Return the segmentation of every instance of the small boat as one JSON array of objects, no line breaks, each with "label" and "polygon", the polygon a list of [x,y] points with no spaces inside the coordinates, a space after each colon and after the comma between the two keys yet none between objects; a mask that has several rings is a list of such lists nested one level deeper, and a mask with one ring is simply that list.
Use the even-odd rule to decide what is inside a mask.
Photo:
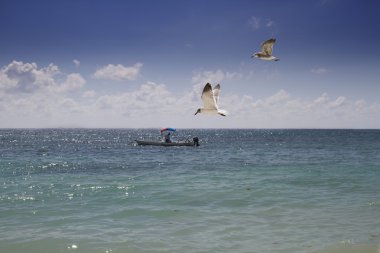
[{"label": "small boat", "polygon": [[199,138],[195,136],[192,140],[180,141],[171,141],[170,137],[170,133],[173,133],[177,130],[174,128],[164,128],[160,130],[161,134],[168,133],[166,134],[164,139],[160,140],[136,140],[134,141],[138,144],[136,145],[141,145],[148,146],[146,145],[155,146],[199,146]]},{"label": "small boat", "polygon": [[199,146],[199,141],[197,137],[195,137],[194,136],[193,141],[187,141],[169,142],[160,141],[148,140],[135,140],[135,141],[138,145],[142,145],[159,146]]}]

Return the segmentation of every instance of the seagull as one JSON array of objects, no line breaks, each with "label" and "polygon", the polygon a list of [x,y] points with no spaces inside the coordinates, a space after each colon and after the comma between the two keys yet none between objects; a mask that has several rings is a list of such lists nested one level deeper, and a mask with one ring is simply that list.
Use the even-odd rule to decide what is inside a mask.
[{"label": "seagull", "polygon": [[264,60],[272,60],[276,61],[280,60],[276,57],[272,56],[273,46],[276,41],[276,39],[272,38],[262,43],[261,48],[261,52],[256,53],[251,56],[251,58],[255,58],[254,57]]},{"label": "seagull", "polygon": [[217,84],[213,89],[210,83],[207,83],[204,88],[202,94],[201,98],[203,102],[204,107],[200,108],[196,111],[195,115],[199,113],[212,114],[218,114],[222,116],[226,116],[227,115],[227,111],[218,108],[218,104],[220,89],[220,84]]}]

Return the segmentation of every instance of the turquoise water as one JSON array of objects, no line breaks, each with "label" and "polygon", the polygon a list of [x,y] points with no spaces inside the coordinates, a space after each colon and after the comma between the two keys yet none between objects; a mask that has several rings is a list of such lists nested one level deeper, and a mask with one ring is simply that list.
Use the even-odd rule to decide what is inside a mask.
[{"label": "turquoise water", "polygon": [[380,252],[378,248],[380,237],[380,130],[177,130],[178,138],[199,136],[201,147],[140,147],[133,144],[135,138],[157,138],[159,132],[155,129],[134,130],[124,129],[2,129],[0,133],[0,252],[114,252],[258,252],[262,253],[337,252]]}]

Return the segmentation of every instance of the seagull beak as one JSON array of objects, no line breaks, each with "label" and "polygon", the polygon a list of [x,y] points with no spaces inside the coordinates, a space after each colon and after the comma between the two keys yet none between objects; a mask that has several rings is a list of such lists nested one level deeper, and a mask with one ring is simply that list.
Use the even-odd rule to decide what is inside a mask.
[{"label": "seagull beak", "polygon": [[197,115],[200,111],[200,109],[198,109],[194,115]]}]

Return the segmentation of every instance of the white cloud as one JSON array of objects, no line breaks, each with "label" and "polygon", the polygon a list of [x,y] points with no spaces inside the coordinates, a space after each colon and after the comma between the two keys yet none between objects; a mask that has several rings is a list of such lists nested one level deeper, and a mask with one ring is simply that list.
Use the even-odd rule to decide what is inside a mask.
[{"label": "white cloud", "polygon": [[73,62],[77,68],[78,67],[80,66],[80,61],[76,59],[74,59]]},{"label": "white cloud", "polygon": [[255,16],[251,16],[248,21],[248,23],[252,30],[255,31],[260,29],[264,27],[265,28],[270,28],[275,26],[275,21],[269,18],[265,19],[264,17],[263,22],[261,18]]},{"label": "white cloud", "polygon": [[252,16],[249,20],[248,22],[250,26],[253,30],[257,30],[261,27],[260,20],[260,19],[254,16]]},{"label": "white cloud", "polygon": [[18,81],[19,80],[9,78],[7,74],[5,73],[3,69],[1,70],[0,71],[0,92],[4,92],[8,90],[10,90],[16,88]]},{"label": "white cloud", "polygon": [[199,87],[203,88],[204,85],[209,82],[210,83],[219,83],[225,79],[226,74],[221,70],[217,70],[215,71],[198,71],[194,73],[192,78],[192,82],[198,89]]},{"label": "white cloud", "polygon": [[38,69],[37,64],[35,63],[25,63],[17,61],[14,61],[8,65],[3,67],[0,71],[0,78],[2,82],[0,86],[3,90],[10,92],[25,92],[27,93],[46,88],[56,85],[54,78],[55,75],[59,73],[59,70],[57,66],[53,64],[51,64],[44,68]]},{"label": "white cloud", "polygon": [[85,98],[94,98],[96,96],[96,92],[93,90],[90,90],[83,92],[82,97]]},{"label": "white cloud", "polygon": [[226,79],[231,79],[238,80],[243,78],[244,77],[243,74],[236,72],[226,72]]},{"label": "white cloud", "polygon": [[177,100],[167,89],[165,85],[161,84],[157,84],[153,82],[149,82],[142,85],[137,90],[130,92],[120,94],[116,95],[105,95],[98,98],[96,102],[97,109],[111,109],[117,111],[121,114],[136,115],[142,115],[146,114],[151,115],[156,115],[160,113],[158,112],[166,111],[174,105]]},{"label": "white cloud", "polygon": [[137,63],[130,67],[126,67],[121,64],[116,65],[110,64],[99,69],[92,76],[96,79],[107,79],[119,81],[126,80],[135,80],[139,74],[140,70],[143,65],[142,63]]},{"label": "white cloud", "polygon": [[328,70],[326,68],[320,67],[319,68],[315,68],[311,69],[311,71],[312,73],[320,75],[328,73]]},{"label": "white cloud", "polygon": [[366,106],[367,106],[367,102],[365,100],[361,99],[359,101],[358,99],[355,103],[355,105],[358,109],[363,108]]},{"label": "white cloud", "polygon": [[282,105],[289,100],[290,96],[289,95],[286,91],[282,90],[280,90],[280,91],[273,95],[269,97],[264,100],[264,103],[268,106]]},{"label": "white cloud", "polygon": [[326,103],[329,99],[328,95],[326,94],[328,93],[323,93],[321,96],[316,99],[315,99],[313,104],[319,105],[317,104],[322,104]]},{"label": "white cloud", "polygon": [[64,92],[70,92],[79,90],[83,87],[86,82],[84,78],[79,74],[78,73],[68,74],[66,81],[61,84],[63,85],[59,86],[59,91]]},{"label": "white cloud", "polygon": [[84,78],[79,73],[65,74],[61,73],[57,65],[51,64],[45,67],[39,68],[36,63],[24,63],[20,61],[14,61],[0,69],[0,127],[49,127],[51,122],[60,122],[59,117],[70,117],[73,112],[83,111],[79,102],[72,98],[68,97],[71,92],[80,90],[84,86],[85,82]]},{"label": "white cloud", "polygon": [[346,102],[346,98],[342,96],[339,96],[338,98],[330,103],[330,107],[332,108],[336,108],[344,106]]},{"label": "white cloud", "polygon": [[24,94],[39,92],[69,92],[79,90],[85,84],[85,80],[80,74],[76,73],[68,74],[65,81],[61,82],[60,79],[66,76],[60,72],[58,66],[50,63],[47,67],[39,68],[36,63],[24,63],[20,61],[14,61],[8,65],[3,67],[0,71],[0,90],[4,93],[10,93],[15,94],[19,93]]},{"label": "white cloud", "polygon": [[222,82],[222,81],[227,80],[242,79],[243,77],[244,76],[240,73],[236,72],[225,72],[219,69],[215,71],[206,70],[208,71],[197,71],[193,73],[192,80],[193,86],[193,90],[196,94],[200,94],[202,92],[203,88],[206,83],[210,83],[215,85]]},{"label": "white cloud", "polygon": [[269,19],[267,19],[266,22],[266,27],[268,27],[269,28],[274,26],[275,24],[275,22],[273,20]]}]

